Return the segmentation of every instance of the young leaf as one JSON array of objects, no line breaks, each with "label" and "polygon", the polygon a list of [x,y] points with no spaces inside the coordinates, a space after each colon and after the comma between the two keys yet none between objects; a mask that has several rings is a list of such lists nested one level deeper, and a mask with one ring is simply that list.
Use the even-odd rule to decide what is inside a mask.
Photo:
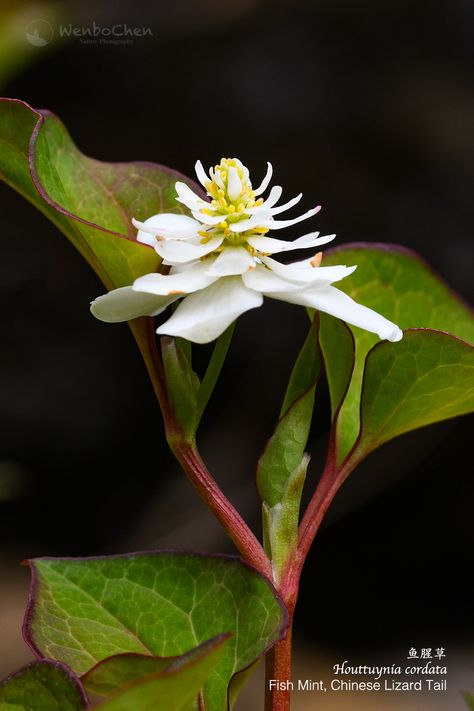
[{"label": "young leaf", "polygon": [[89,263],[109,289],[131,284],[137,277],[157,270],[160,259],[153,249],[134,240],[134,232],[131,222],[132,217],[143,219],[162,211],[182,212],[175,199],[174,183],[179,180],[194,184],[176,172],[158,165],[140,162],[130,163],[105,163],[88,158],[77,149],[60,120],[49,112],[35,110],[22,101],[0,98],[0,177],[42,211],[68,238]]},{"label": "young leaf", "polygon": [[162,337],[161,342],[163,362],[168,392],[172,408],[184,434],[190,441],[194,439],[198,423],[197,396],[200,384],[197,376],[193,370],[190,358],[190,348],[184,347],[185,340],[168,337]]},{"label": "young leaf", "polygon": [[216,341],[211,358],[197,395],[198,409],[197,416],[199,422],[209,401],[226,358],[231,342],[235,327],[235,323],[226,329],[226,330]]},{"label": "young leaf", "polygon": [[354,338],[352,332],[345,322],[321,312],[320,318],[319,341],[326,369],[331,405],[332,420],[337,416],[337,412],[344,399],[351,380],[354,365],[355,349]]},{"label": "young leaf", "polygon": [[153,674],[131,683],[117,691],[117,693],[97,707],[102,711],[154,711],[158,709],[169,711],[192,711],[193,703],[201,689],[221,659],[228,639],[227,635],[221,635],[202,644],[174,662],[164,671]]},{"label": "young leaf", "polygon": [[271,554],[272,566],[275,580],[278,584],[289,558],[296,550],[298,539],[298,527],[301,498],[310,457],[304,454],[301,463],[290,476],[287,481],[281,501],[270,507],[263,501],[264,523],[264,529],[267,540],[267,546]]},{"label": "young leaf", "polygon": [[64,664],[55,661],[43,660],[30,663],[0,683],[0,711],[82,711],[89,707],[86,695],[77,678]]},{"label": "young leaf", "polygon": [[[442,281],[421,258],[409,250],[392,245],[374,244],[355,244],[327,251],[324,257],[324,265],[342,264],[357,264],[358,268],[351,276],[338,283],[338,287],[364,305],[374,309],[395,322],[403,329],[422,327],[446,331],[468,342],[474,341],[474,320],[469,309]],[[355,363],[351,382],[337,418],[336,441],[338,462],[342,461],[355,443],[360,430],[360,400],[365,358],[377,341],[377,337],[362,330],[351,326],[355,342]],[[350,350],[344,342],[347,338],[336,330],[332,335],[332,351],[345,352],[347,362],[351,357]],[[327,358],[325,364],[329,382],[337,380],[337,359]],[[328,321],[326,319],[322,328],[326,329]]]},{"label": "young leaf", "polygon": [[213,636],[229,632],[233,635],[205,687],[206,711],[223,711],[226,707],[227,687],[233,675],[248,666],[283,635],[287,624],[286,611],[269,582],[237,558],[162,552],[84,559],[37,559],[31,562],[33,578],[31,600],[25,621],[25,635],[33,649],[39,654],[65,661],[78,673],[83,674],[103,659],[119,653],[130,652],[166,657],[180,655]]},{"label": "young leaf", "polygon": [[274,433],[268,442],[258,464],[257,473],[257,486],[261,499],[271,508],[281,501],[286,490],[288,480],[301,463],[308,437],[312,418],[316,384],[321,371],[321,358],[318,343],[318,320],[315,319],[293,368],[280,416]]},{"label": "young leaf", "polygon": [[395,344],[381,343],[375,346],[367,357],[361,400],[361,417],[362,425],[354,456],[365,455],[385,442],[406,432],[429,424],[471,412],[474,408],[474,347],[450,335],[431,330],[411,330],[406,332],[403,340]]}]

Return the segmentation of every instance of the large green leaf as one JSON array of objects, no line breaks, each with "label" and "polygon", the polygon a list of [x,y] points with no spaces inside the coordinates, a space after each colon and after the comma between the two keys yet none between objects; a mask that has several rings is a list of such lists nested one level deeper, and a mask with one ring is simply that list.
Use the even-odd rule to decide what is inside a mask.
[{"label": "large green leaf", "polygon": [[66,662],[78,673],[83,674],[100,661],[115,654],[129,652],[167,657],[183,654],[211,637],[230,631],[233,636],[204,689],[209,711],[220,711],[226,708],[227,687],[233,675],[248,666],[285,633],[286,611],[271,585],[261,576],[236,558],[217,557],[175,553],[143,553],[132,555],[85,559],[37,559],[31,563],[33,576],[31,601],[25,623],[26,635],[33,649],[40,654]]},{"label": "large green leaf", "polygon": [[470,412],[474,409],[474,348],[457,338],[437,331],[423,330],[411,330],[406,332],[403,340],[395,344],[381,343],[373,348],[367,358],[361,400],[361,432],[356,451],[358,455],[366,454],[390,439],[413,429]]},{"label": "large green leaf", "polygon": [[43,660],[28,665],[0,683],[0,711],[81,711],[88,708],[87,698],[79,682],[72,672],[64,665],[58,662]]},{"label": "large green leaf", "polygon": [[[203,644],[177,660],[164,671],[147,676],[118,690],[114,695],[99,706],[102,711],[154,711],[161,709],[168,711],[191,711],[194,707],[194,702],[204,684],[218,664],[224,651],[224,646],[227,640],[226,636],[222,635]],[[204,711],[210,707],[206,704]]]},{"label": "large green leaf", "polygon": [[128,285],[138,276],[157,270],[160,260],[153,249],[135,241],[131,218],[144,219],[155,213],[166,211],[182,212],[175,198],[174,184],[178,179],[193,183],[175,171],[149,163],[104,163],[87,157],[78,150],[60,120],[49,112],[34,110],[24,102],[8,99],[0,99],[0,177],[42,211],[68,238],[94,269],[108,289]]},{"label": "large green leaf", "polygon": [[[354,244],[328,251],[324,257],[324,265],[345,264],[357,264],[357,270],[338,284],[339,288],[364,305],[374,309],[395,322],[403,329],[421,327],[446,331],[468,342],[474,342],[474,321],[471,311],[444,283],[419,256],[408,250],[392,245]],[[355,341],[355,364],[351,382],[337,418],[336,435],[337,458],[340,463],[355,443],[360,429],[360,399],[365,358],[378,339],[372,334],[351,326]],[[340,377],[333,371],[341,367],[337,358],[330,358],[327,343],[332,340],[331,351],[338,353],[345,352],[347,363],[351,357],[345,335],[339,335],[329,319],[321,319],[322,349],[327,351],[325,364],[330,384]],[[387,344],[387,349],[394,348],[394,344]]]},{"label": "large green leaf", "polygon": [[317,317],[313,322],[307,337],[295,363],[284,399],[278,423],[259,461],[257,471],[257,484],[260,497],[269,507],[273,507],[282,501],[285,495],[288,481],[301,464],[309,433],[312,418],[316,385],[321,371],[321,359],[318,343],[318,329],[319,321]]}]

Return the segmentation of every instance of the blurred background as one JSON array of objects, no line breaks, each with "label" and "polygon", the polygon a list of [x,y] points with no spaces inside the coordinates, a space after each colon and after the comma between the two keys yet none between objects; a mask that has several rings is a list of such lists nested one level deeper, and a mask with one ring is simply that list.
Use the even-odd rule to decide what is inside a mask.
[{"label": "blurred background", "polygon": [[[145,8],[132,0],[38,3],[2,0],[0,7],[0,93],[58,113],[83,152],[102,160],[148,160],[166,164],[190,175],[197,157],[208,166],[227,154],[240,157],[258,181],[270,159],[288,198],[303,189],[303,209],[322,203],[315,230],[338,233],[338,244],[356,241],[394,242],[419,251],[466,300],[473,300],[472,189],[474,96],[472,92],[473,4],[465,0],[446,3],[403,0],[293,0],[164,0]],[[0,184],[2,344],[0,358],[0,674],[6,674],[31,657],[19,633],[28,589],[28,573],[18,562],[34,555],[88,555],[161,547],[232,551],[218,526],[207,513],[164,446],[162,425],[142,363],[126,326],[104,326],[89,315],[88,302],[104,290],[93,273],[56,229],[14,192]],[[460,691],[474,686],[473,614],[470,576],[474,539],[471,419],[460,419],[406,435],[371,456],[341,490],[323,526],[305,570],[296,622],[297,676],[317,678],[345,658],[356,664],[403,662],[410,648],[447,648],[448,692],[427,696],[297,695],[294,710],[312,709],[464,709]],[[205,419],[200,438],[203,453],[224,491],[258,530],[259,506],[254,484],[254,464],[275,423],[287,376],[307,327],[303,309],[271,301],[240,320],[222,379]],[[313,485],[321,470],[328,431],[327,394],[322,385],[310,445],[313,456],[308,484]],[[59,30],[95,24],[104,27],[119,23],[145,29],[141,37],[95,41]],[[254,680],[240,708],[261,710],[261,691]]]}]

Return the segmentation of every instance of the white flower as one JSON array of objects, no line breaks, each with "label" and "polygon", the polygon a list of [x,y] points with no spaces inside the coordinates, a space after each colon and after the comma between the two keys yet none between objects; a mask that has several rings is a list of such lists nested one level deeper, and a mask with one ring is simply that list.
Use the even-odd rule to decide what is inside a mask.
[{"label": "white flower", "polygon": [[198,196],[183,182],[176,182],[177,200],[189,209],[193,217],[164,213],[155,215],[142,222],[132,220],[138,231],[137,240],[154,248],[161,257],[163,266],[169,268],[169,274],[153,273],[138,278],[131,286],[116,289],[96,299],[91,305],[91,311],[98,319],[109,322],[121,322],[145,315],[154,316],[159,314],[175,301],[182,299],[172,315],[157,329],[157,333],[183,337],[197,343],[206,343],[215,339],[241,314],[262,304],[264,296],[318,309],[376,334],[382,339],[397,341],[402,338],[402,331],[396,325],[374,311],[357,303],[332,285],[354,271],[356,266],[321,266],[321,251],[309,258],[286,265],[274,260],[270,255],[297,249],[313,249],[334,240],[335,235],[319,236],[319,232],[312,232],[290,242],[268,237],[267,232],[295,224],[316,214],[321,207],[316,207],[294,219],[276,221],[275,216],[299,202],[301,194],[284,204],[277,206],[282,193],[282,187],[274,186],[265,200],[260,196],[268,187],[273,169],[269,162],[266,176],[258,188],[253,189],[247,168],[237,159],[222,159],[207,176],[200,161],[196,162],[196,174],[211,201]]}]

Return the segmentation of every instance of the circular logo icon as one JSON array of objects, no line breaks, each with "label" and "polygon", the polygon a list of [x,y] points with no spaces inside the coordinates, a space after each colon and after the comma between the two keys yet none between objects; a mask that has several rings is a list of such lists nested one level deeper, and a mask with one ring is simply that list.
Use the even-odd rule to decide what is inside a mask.
[{"label": "circular logo icon", "polygon": [[25,34],[28,42],[32,45],[38,47],[46,46],[52,41],[54,33],[53,28],[49,22],[43,19],[39,19],[30,22],[27,26]]}]

